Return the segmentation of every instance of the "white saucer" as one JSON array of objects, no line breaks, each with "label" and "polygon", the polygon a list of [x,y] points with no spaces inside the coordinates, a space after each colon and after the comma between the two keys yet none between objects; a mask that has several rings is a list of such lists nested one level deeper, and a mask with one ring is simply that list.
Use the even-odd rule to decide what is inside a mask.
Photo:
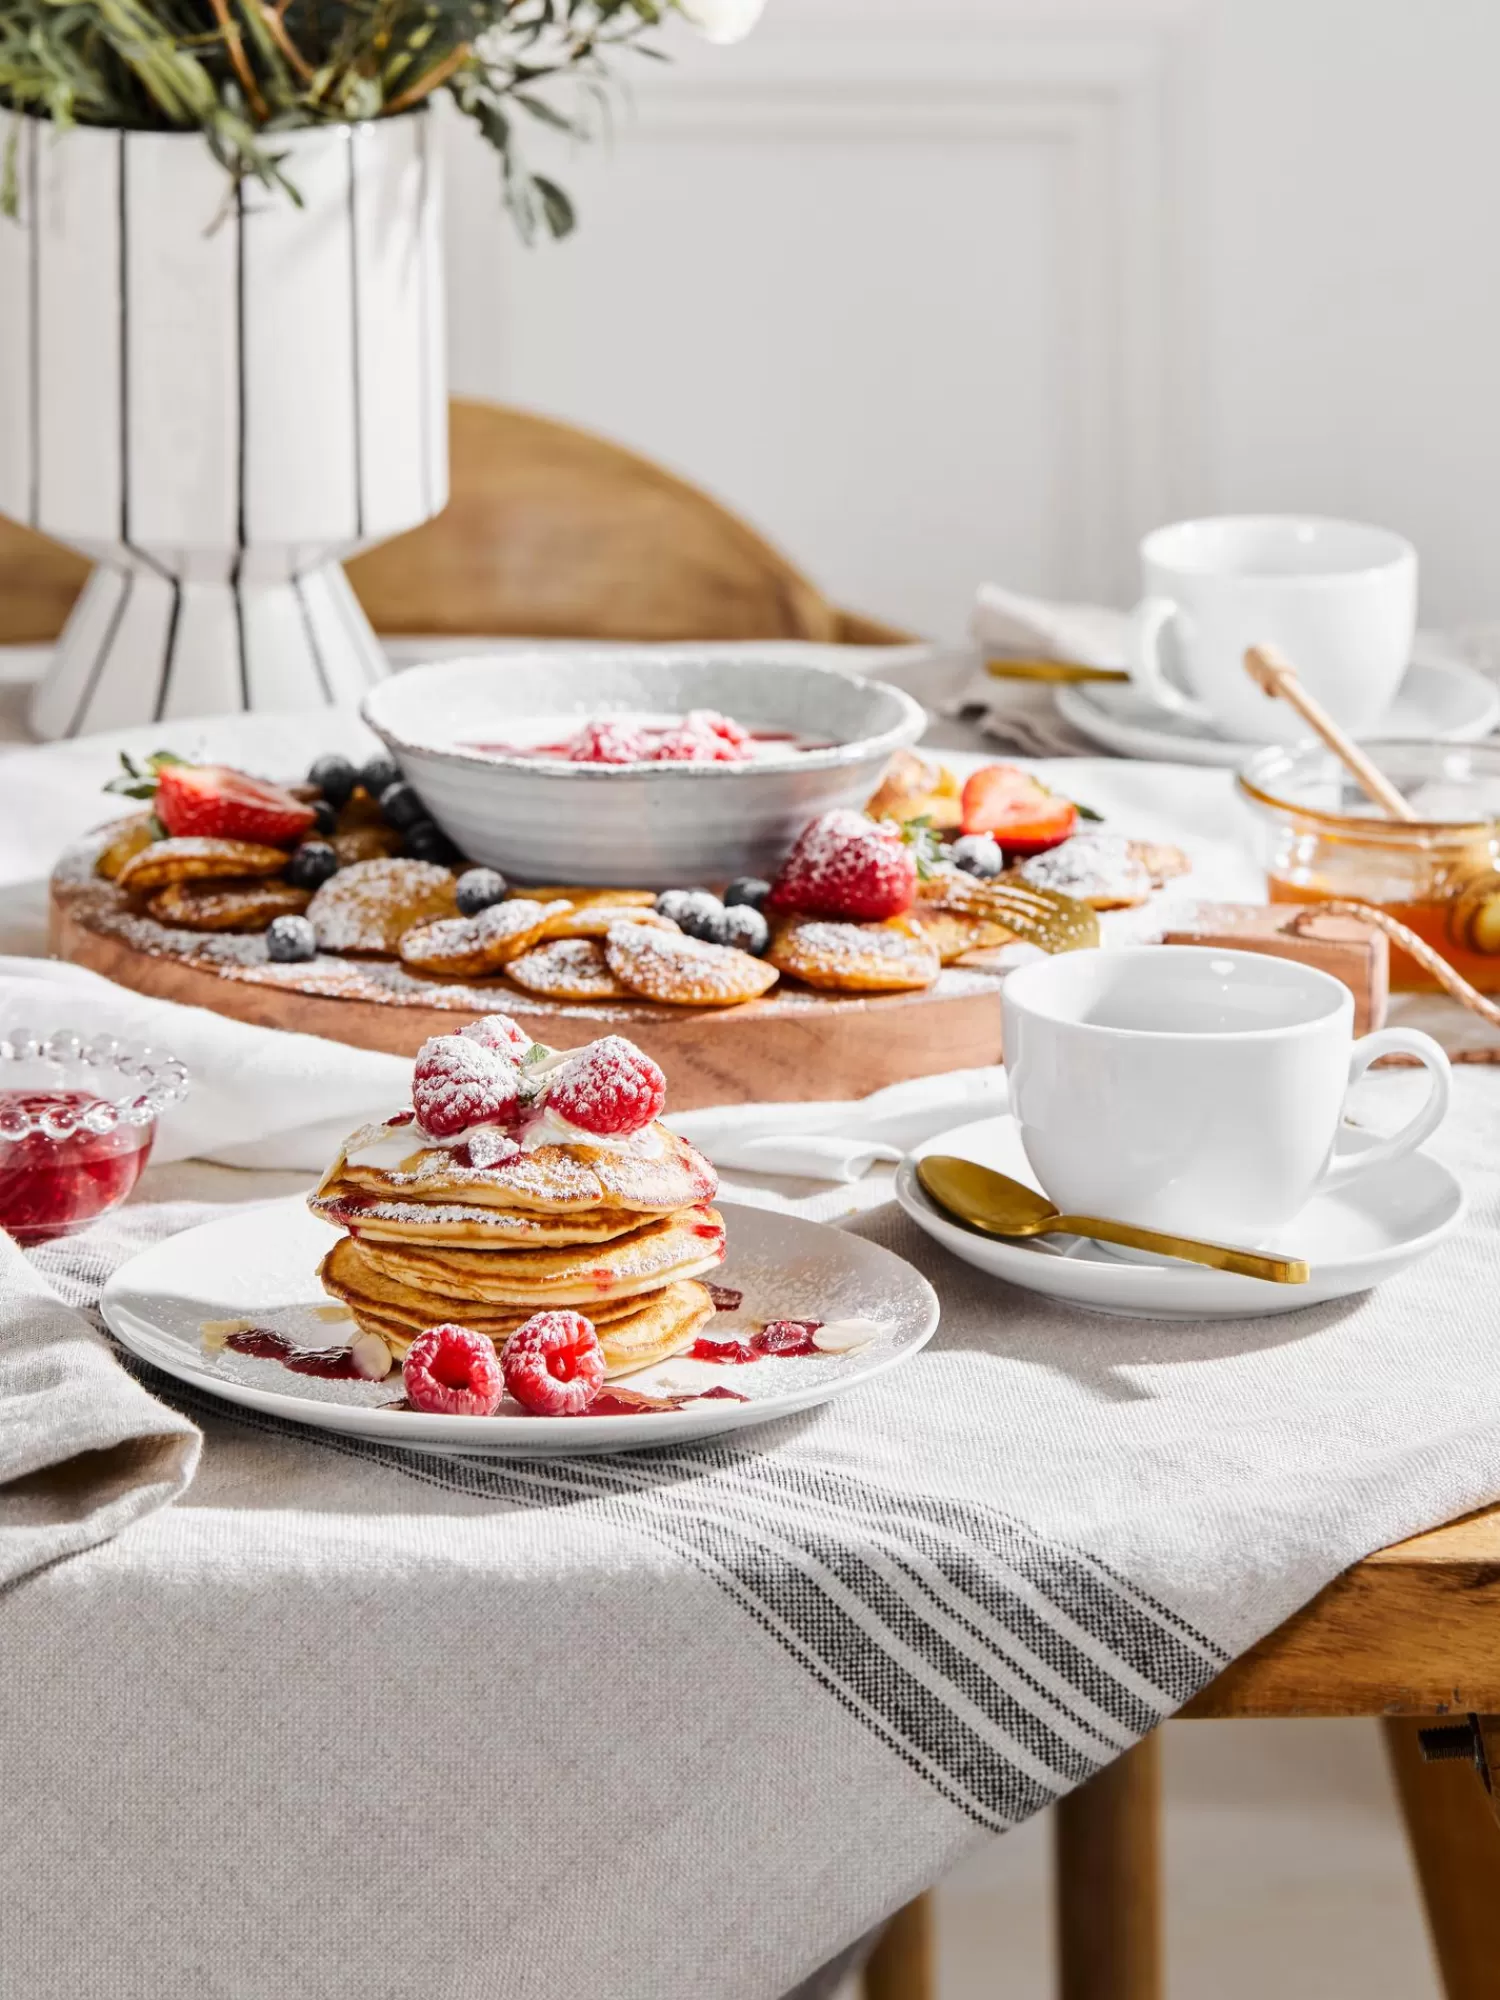
[{"label": "white saucer", "polygon": [[[416,1451],[504,1457],[566,1456],[684,1443],[760,1424],[828,1401],[909,1360],[929,1339],[938,1322],[938,1299],[927,1281],[898,1255],[845,1231],[767,1210],[722,1202],[729,1252],[713,1281],[742,1291],[741,1307],[719,1312],[704,1333],[727,1339],[771,1318],[865,1319],[878,1322],[878,1337],[853,1352],[767,1358],[748,1366],[678,1358],[640,1372],[615,1385],[662,1395],[689,1391],[698,1398],[675,1410],[561,1417],[531,1417],[507,1399],[493,1418],[447,1416],[380,1407],[402,1391],[399,1372],[382,1384],[319,1380],[288,1371],[279,1361],[203,1348],[203,1322],[245,1319],[312,1349],[346,1342],[353,1326],[318,1318],[331,1304],[315,1275],[334,1233],[295,1198],[261,1205],[168,1238],[131,1259],[109,1280],[100,1304],[105,1321],[125,1347],[168,1373],[216,1397],[317,1428]],[[716,1384],[734,1390],[744,1401],[701,1399]]]},{"label": "white saucer", "polygon": [[[916,1179],[915,1160],[928,1153],[954,1153],[1036,1186],[1014,1118],[1005,1114],[955,1128],[924,1143],[899,1167],[894,1190],[902,1208],[924,1232],[972,1266],[1009,1282],[1097,1312],[1127,1316],[1191,1320],[1253,1317],[1285,1313],[1359,1292],[1404,1269],[1438,1245],[1462,1220],[1467,1206],[1462,1186],[1446,1166],[1421,1150],[1314,1202],[1260,1247],[1300,1257],[1312,1267],[1308,1284],[1286,1286],[1178,1262],[1145,1260],[1069,1235],[1013,1241],[985,1237],[956,1223],[931,1202]],[[1347,1128],[1340,1141],[1354,1149],[1375,1143],[1375,1136]]]},{"label": "white saucer", "polygon": [[[1240,765],[1258,746],[1219,738],[1210,727],[1165,711],[1129,684],[1104,682],[1060,686],[1053,691],[1056,707],[1066,720],[1093,741],[1119,755],[1156,761],[1181,762],[1234,768]],[[1365,733],[1370,740],[1414,738],[1466,742],[1487,736],[1500,718],[1500,687],[1467,663],[1430,654],[1413,660],[1390,709],[1377,727]]]}]

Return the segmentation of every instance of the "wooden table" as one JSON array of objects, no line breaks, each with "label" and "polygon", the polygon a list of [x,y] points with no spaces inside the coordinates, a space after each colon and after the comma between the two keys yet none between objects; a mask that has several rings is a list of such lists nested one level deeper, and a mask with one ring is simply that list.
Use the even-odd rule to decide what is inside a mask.
[{"label": "wooden table", "polygon": [[[1356,1565],[1235,1662],[1180,1712],[1184,1720],[1319,1717],[1381,1717],[1447,2000],[1497,2000],[1500,1984],[1500,1816],[1472,1760],[1425,1762],[1417,1732],[1438,1722],[1480,1718],[1500,1786],[1500,1509],[1496,1507],[1384,1549]],[[1159,1743],[1152,1736],[1059,1803],[1054,1819],[1060,2000],[1160,2000]],[[928,1898],[901,1911],[866,1968],[866,2000],[933,2000],[935,1985]]]}]

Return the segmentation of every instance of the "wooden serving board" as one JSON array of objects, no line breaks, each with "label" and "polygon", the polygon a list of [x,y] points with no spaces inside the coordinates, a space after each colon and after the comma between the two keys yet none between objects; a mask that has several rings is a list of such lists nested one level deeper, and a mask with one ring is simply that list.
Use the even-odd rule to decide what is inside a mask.
[{"label": "wooden serving board", "polygon": [[625,1035],[649,1053],[667,1074],[671,1108],[685,1110],[717,1103],[857,1098],[891,1082],[999,1061],[1001,1036],[999,982],[994,972],[951,968],[925,993],[872,996],[826,994],[785,983],[763,999],[730,1008],[678,1008],[640,1000],[587,1003],[550,1001],[525,993],[502,978],[450,982],[416,975],[389,961],[322,957],[304,966],[270,964],[260,940],[174,931],[130,911],[124,895],[92,872],[101,842],[91,838],[65,854],[51,882],[50,937],[54,953],[146,995],[202,1007],[252,1024],[316,1035],[379,1051],[412,1057],[424,1041],[484,1012],[505,1011],[536,1039],[557,1047],[573,1047],[611,1032]]}]

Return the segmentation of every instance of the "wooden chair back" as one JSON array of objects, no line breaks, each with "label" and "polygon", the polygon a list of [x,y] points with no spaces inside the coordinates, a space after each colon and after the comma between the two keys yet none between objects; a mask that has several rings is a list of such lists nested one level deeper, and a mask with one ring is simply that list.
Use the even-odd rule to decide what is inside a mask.
[{"label": "wooden chair back", "polygon": [[[451,405],[451,499],[438,518],[352,560],[348,573],[377,630],[395,634],[484,634],[656,641],[787,639],[860,644],[899,643],[909,635],[839,610],[745,522],[700,490],[629,450],[554,420],[499,406],[457,398]],[[56,638],[89,570],[83,557],[0,517],[0,643],[41,643]]]}]

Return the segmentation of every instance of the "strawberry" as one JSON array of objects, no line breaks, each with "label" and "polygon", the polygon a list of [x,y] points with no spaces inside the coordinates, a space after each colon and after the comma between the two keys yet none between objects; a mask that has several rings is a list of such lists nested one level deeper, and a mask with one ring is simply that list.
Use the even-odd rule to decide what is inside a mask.
[{"label": "strawberry", "polygon": [[881,921],[908,911],[916,898],[918,858],[894,823],[873,821],[853,810],[837,809],[822,815],[801,832],[764,901],[767,910],[864,921]]},{"label": "strawberry", "polygon": [[169,836],[215,838],[285,846],[296,844],[313,828],[317,817],[312,805],[301,802],[281,787],[225,766],[190,765],[169,752],[158,752],[138,766],[122,752],[123,772],[104,788],[136,798],[153,799],[155,817]]},{"label": "strawberry", "polygon": [[1052,793],[1030,774],[1015,766],[995,763],[973,772],[964,785],[962,796],[962,827],[964,834],[992,833],[1007,857],[1034,855],[1061,844],[1075,832],[1080,814],[1076,804]]},{"label": "strawberry", "polygon": [[473,1127],[504,1122],[516,1112],[520,1094],[520,1071],[504,1054],[473,1039],[457,1034],[431,1038],[420,1048],[414,1068],[412,1098],[418,1124],[429,1137],[440,1140],[455,1138]]}]

